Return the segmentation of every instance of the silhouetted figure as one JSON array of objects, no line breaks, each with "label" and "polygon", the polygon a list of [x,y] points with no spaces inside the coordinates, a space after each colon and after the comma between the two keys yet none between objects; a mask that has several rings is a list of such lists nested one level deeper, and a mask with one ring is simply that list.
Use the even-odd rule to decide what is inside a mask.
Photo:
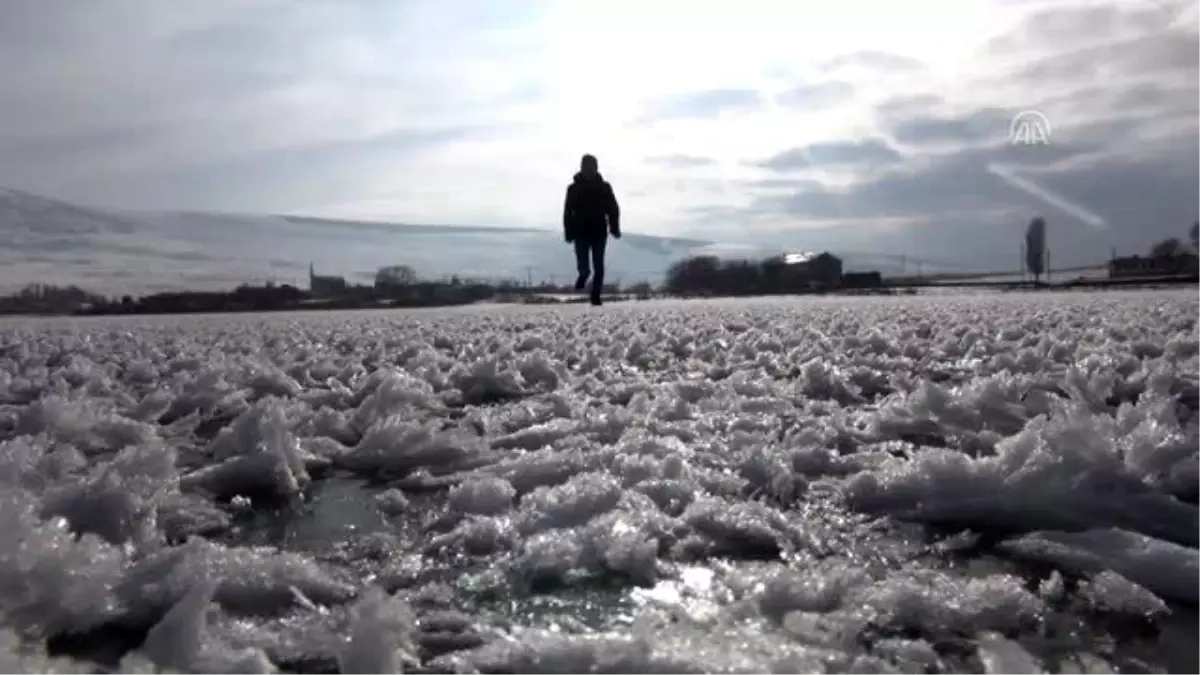
[{"label": "silhouetted figure", "polygon": [[592,279],[590,297],[592,305],[600,305],[604,278],[604,267],[607,238],[609,234],[619,239],[621,235],[619,224],[619,207],[612,188],[599,173],[597,159],[588,153],[581,158],[580,171],[575,174],[573,183],[567,188],[565,201],[563,223],[566,242],[574,244],[579,275],[575,285],[576,290],[583,290],[590,275]]}]

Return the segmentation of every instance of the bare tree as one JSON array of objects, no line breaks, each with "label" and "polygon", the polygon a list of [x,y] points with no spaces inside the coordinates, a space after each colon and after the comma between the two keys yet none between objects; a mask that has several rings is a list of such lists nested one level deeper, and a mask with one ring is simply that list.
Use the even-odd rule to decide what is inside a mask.
[{"label": "bare tree", "polygon": [[376,286],[407,286],[417,283],[417,276],[414,270],[410,267],[406,265],[394,265],[379,269],[375,277],[375,282]]},{"label": "bare tree", "polygon": [[680,260],[672,264],[667,273],[664,283],[664,289],[671,293],[684,294],[699,292],[717,292],[719,284],[719,276],[722,261],[716,256],[707,255],[691,257]]},{"label": "bare tree", "polygon": [[1025,260],[1027,270],[1033,275],[1036,283],[1045,272],[1046,246],[1046,222],[1041,216],[1033,218],[1028,227],[1025,236]]},{"label": "bare tree", "polygon": [[1200,221],[1196,221],[1189,230],[1189,238],[1193,249],[1200,249]]}]

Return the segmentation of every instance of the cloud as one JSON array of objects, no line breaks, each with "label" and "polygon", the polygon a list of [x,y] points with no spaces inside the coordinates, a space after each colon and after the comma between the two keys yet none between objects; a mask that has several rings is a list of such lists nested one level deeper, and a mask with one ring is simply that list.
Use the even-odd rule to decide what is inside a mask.
[{"label": "cloud", "polygon": [[646,159],[651,164],[673,168],[686,168],[712,166],[717,163],[713,158],[682,154],[674,154],[670,155],[657,156]]},{"label": "cloud", "polygon": [[695,92],[671,97],[657,102],[647,116],[654,121],[685,119],[707,119],[716,118],[729,113],[737,113],[756,110],[762,105],[763,101],[760,93],[756,90],[731,88]]},{"label": "cloud", "polygon": [[1004,57],[1021,55],[1033,50],[1041,52],[1117,43],[1130,37],[1139,38],[1149,34],[1158,35],[1190,10],[1194,12],[1194,3],[1175,0],[1154,0],[1147,2],[1122,2],[1118,0],[1106,2],[1027,3],[1031,6],[1017,28],[989,40],[984,46],[984,50],[994,56]]},{"label": "cloud", "polygon": [[[1114,4],[1081,5],[1030,10],[1005,35],[985,44],[965,69],[974,74],[959,87],[883,93],[874,103],[872,119],[878,133],[904,149],[900,155],[861,153],[862,168],[849,179],[834,185],[806,178],[787,189],[775,181],[746,181],[754,197],[744,210],[759,234],[785,241],[778,224],[787,223],[809,241],[837,241],[848,247],[857,242],[882,249],[935,254],[985,266],[1010,244],[1033,215],[1047,216],[1056,264],[1086,264],[1104,260],[1111,249],[1137,253],[1164,236],[1180,236],[1194,219],[1200,184],[1197,73],[1200,47],[1195,26],[1178,20],[1182,5]],[[1027,109],[1044,111],[1054,128],[1050,146],[1020,147],[1010,144],[1009,131],[1014,114]],[[780,152],[762,165],[787,172],[818,165],[815,154],[803,148]],[[831,148],[859,148],[861,140],[826,141]],[[888,156],[894,161],[887,170],[870,171]]]},{"label": "cloud", "polygon": [[793,108],[812,110],[826,109],[849,102],[855,95],[855,88],[850,83],[841,81],[827,81],[808,83],[794,88],[782,94],[779,98],[779,103]]},{"label": "cloud", "polygon": [[790,216],[815,219],[888,217],[895,216],[918,217],[924,214],[968,211],[981,202],[1002,203],[1011,199],[1013,190],[990,174],[987,169],[992,153],[960,153],[941,157],[930,158],[919,164],[910,163],[901,170],[884,174],[844,187],[828,187],[808,181],[790,195],[764,197],[758,207],[779,209]]},{"label": "cloud", "polygon": [[1002,143],[1009,139],[1010,125],[1015,111],[988,107],[957,115],[942,116],[934,113],[906,116],[894,116],[885,122],[893,139],[902,144],[921,146],[951,145],[957,148]]},{"label": "cloud", "polygon": [[[0,92],[0,184],[87,204],[139,208],[298,213],[407,222],[556,227],[561,194],[582,152],[596,152],[631,215],[630,230],[786,242],[792,236],[833,245],[938,251],[983,265],[1037,212],[1047,217],[1057,258],[1102,259],[1113,246],[1131,252],[1194,221],[1196,208],[1200,63],[1195,0],[913,1],[895,5],[869,0],[847,0],[814,13],[806,4],[775,3],[758,11],[615,0],[604,4],[533,0],[502,7],[485,0],[330,1],[214,0],[182,6],[127,0],[10,0],[0,3],[0,61],[10,65]],[[1041,110],[1053,124],[1049,147],[1013,147],[1007,138],[1013,114]],[[1087,225],[1093,213],[1108,229]]]},{"label": "cloud", "polygon": [[824,61],[819,65],[822,70],[829,71],[856,68],[887,72],[910,72],[923,70],[926,66],[916,59],[897,54],[873,50],[863,50],[834,57]]},{"label": "cloud", "polygon": [[[996,223],[1003,216],[1010,228],[1040,213],[1051,222],[1052,242],[1056,236],[1062,264],[1085,264],[1102,260],[1112,246],[1124,251],[1142,251],[1157,239],[1182,232],[1200,201],[1200,177],[1195,158],[1200,148],[1195,138],[1177,149],[1146,152],[1142,159],[1092,153],[1063,146],[1024,148],[1003,144],[936,155],[840,188],[804,180],[788,193],[760,191],[752,208],[759,212],[777,213],[796,222],[901,218],[934,224],[955,221],[962,230]],[[915,227],[903,234],[891,233],[874,241],[877,246],[903,239],[903,249],[935,247],[948,256],[956,246],[959,259],[985,264],[1001,241],[985,247],[986,237],[956,235],[944,225],[937,228]],[[932,241],[934,233],[947,241]]]},{"label": "cloud", "polygon": [[[487,58],[505,39],[480,39],[466,55],[455,50],[473,29],[469,16],[457,33],[447,12],[427,3],[385,5],[370,2],[308,3],[280,12],[277,1],[213,2],[208,11],[140,12],[141,3],[104,0],[82,3],[71,0],[31,11],[26,0],[0,5],[0,20],[14,33],[27,28],[42,39],[7,42],[0,49],[6,63],[29,62],[34,67],[10,72],[11,83],[0,92],[0,152],[7,158],[0,170],[0,182],[93,202],[142,207],[176,206],[287,209],[316,185],[363,178],[346,175],[346,169],[377,170],[370,157],[390,153],[393,162],[429,148],[461,142],[477,129],[521,126],[504,112],[519,108],[529,83],[501,78],[474,86],[469,71],[476,58]],[[251,192],[261,195],[253,203],[237,195]],[[445,27],[436,37],[423,29]],[[311,182],[303,176],[324,174]]]},{"label": "cloud", "polygon": [[762,168],[774,171],[788,171],[807,168],[824,167],[841,167],[859,165],[868,165],[875,166],[898,163],[904,159],[902,155],[879,139],[867,139],[858,141],[841,141],[814,143],[803,147],[787,150],[758,163]]}]

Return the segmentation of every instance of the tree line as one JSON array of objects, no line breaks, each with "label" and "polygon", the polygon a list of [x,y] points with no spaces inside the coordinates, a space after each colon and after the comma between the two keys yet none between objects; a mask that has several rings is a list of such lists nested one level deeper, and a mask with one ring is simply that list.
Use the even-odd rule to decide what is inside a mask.
[{"label": "tree line", "polygon": [[69,314],[80,307],[108,301],[105,296],[88,291],[75,285],[58,286],[36,283],[31,283],[9,295],[0,297],[0,314]]},{"label": "tree line", "polygon": [[[486,281],[465,279],[455,276],[441,280],[422,280],[409,266],[395,265],[378,270],[373,284],[347,284],[332,296],[317,295],[290,284],[241,285],[231,290],[162,291],[139,296],[109,297],[74,286],[31,284],[12,294],[0,297],[0,314],[80,314],[85,315],[256,312],[295,309],[348,309],[378,307],[426,307],[459,305],[500,298],[526,299],[577,294],[571,286],[544,282],[533,284],[509,280]],[[660,286],[643,281],[623,287],[618,283],[605,283],[604,292],[610,296],[628,295],[643,300],[661,293],[684,296],[747,295],[806,292],[826,288],[779,257],[761,260],[725,259],[707,255],[684,258],[671,266]],[[879,285],[877,272],[872,283],[869,277],[864,285]]]},{"label": "tree line", "polygon": [[661,290],[670,295],[697,296],[740,296],[802,293],[851,288],[876,288],[882,286],[882,278],[878,272],[869,272],[842,274],[840,268],[814,272],[813,268],[805,265],[790,264],[781,256],[753,259],[740,258],[724,259],[714,255],[700,255],[679,260],[668,269]]},{"label": "tree line", "polygon": [[1188,237],[1190,248],[1178,237],[1171,237],[1160,241],[1150,248],[1149,256],[1153,257],[1168,257],[1177,256],[1186,253],[1196,253],[1200,248],[1200,220],[1189,228]]},{"label": "tree line", "polygon": [[[297,309],[362,309],[374,307],[429,307],[462,305],[491,299],[549,294],[574,294],[573,289],[547,284],[531,286],[514,281],[490,282],[453,278],[436,281],[424,280],[402,273],[389,272],[388,279],[377,279],[375,285],[349,284],[333,297],[314,296],[311,292],[289,284],[240,285],[232,290],[218,291],[162,291],[139,296],[127,295],[112,297],[88,291],[75,285],[62,286],[30,284],[13,293],[0,297],[0,315],[108,315],[257,312]],[[649,297],[653,291],[648,283],[634,285],[625,290],[640,297]],[[623,290],[616,284],[605,284],[605,293],[618,294]]]}]

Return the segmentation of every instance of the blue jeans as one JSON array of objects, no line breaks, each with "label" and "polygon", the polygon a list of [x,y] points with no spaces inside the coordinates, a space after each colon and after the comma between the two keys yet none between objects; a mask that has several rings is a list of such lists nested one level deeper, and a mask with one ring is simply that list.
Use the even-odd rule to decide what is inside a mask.
[{"label": "blue jeans", "polygon": [[590,293],[592,300],[598,300],[601,296],[604,280],[604,268],[607,239],[607,233],[598,235],[582,236],[575,239],[574,243],[578,274],[577,287],[585,283],[591,274],[592,282]]}]

